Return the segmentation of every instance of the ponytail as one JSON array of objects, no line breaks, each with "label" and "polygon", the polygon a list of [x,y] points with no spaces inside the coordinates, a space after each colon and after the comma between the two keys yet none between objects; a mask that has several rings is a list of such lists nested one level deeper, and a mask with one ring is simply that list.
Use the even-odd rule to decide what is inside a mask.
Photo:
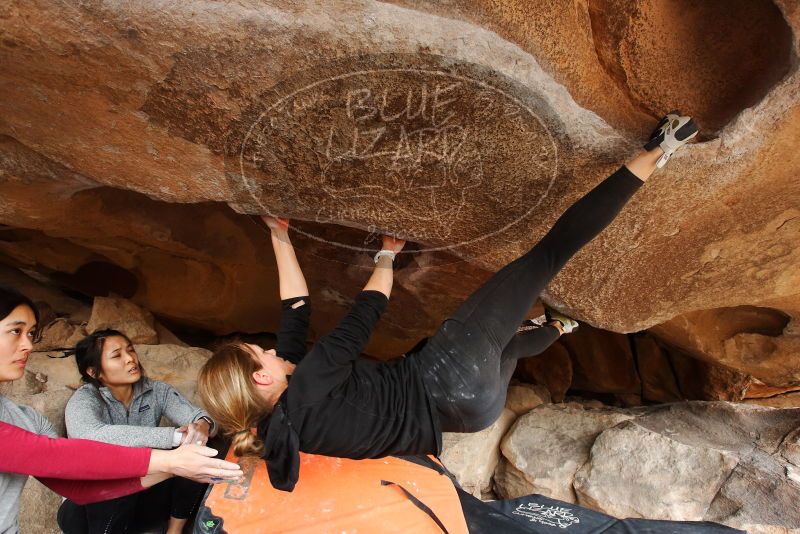
[{"label": "ponytail", "polygon": [[252,456],[263,456],[264,452],[264,445],[261,439],[249,429],[245,429],[233,434],[232,439],[231,446],[234,453],[237,457]]},{"label": "ponytail", "polygon": [[217,349],[200,371],[198,379],[198,391],[202,403],[212,418],[222,429],[225,435],[232,437],[232,445],[235,456],[261,456],[264,451],[263,443],[250,429],[256,425],[260,419],[270,413],[271,405],[261,396],[252,379],[252,374],[262,368],[250,350],[240,343],[229,343]]}]

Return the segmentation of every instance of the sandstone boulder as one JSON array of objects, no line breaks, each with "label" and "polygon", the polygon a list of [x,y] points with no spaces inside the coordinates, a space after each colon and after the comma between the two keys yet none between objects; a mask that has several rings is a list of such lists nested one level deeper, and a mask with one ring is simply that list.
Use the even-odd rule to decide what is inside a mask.
[{"label": "sandstone boulder", "polygon": [[562,406],[541,406],[519,418],[502,442],[503,456],[495,474],[496,493],[504,497],[513,497],[535,492],[582,504],[613,515],[678,520],[706,520],[763,532],[782,532],[800,528],[800,514],[794,504],[800,497],[798,465],[800,461],[800,410],[766,408],[723,402],[684,402],[631,410],[614,408],[588,409],[577,404]]},{"label": "sandstone boulder", "polygon": [[501,446],[503,456],[495,476],[495,489],[502,498],[514,498],[532,493],[539,493],[575,504],[576,497],[572,487],[575,474],[587,460],[594,440],[602,431],[634,416],[615,409],[585,409],[577,404],[563,405],[542,405],[520,417],[503,439]]},{"label": "sandstone boulder", "polygon": [[799,391],[800,391],[800,384],[777,386],[769,386],[757,379],[753,378],[745,391],[745,399],[764,399]]},{"label": "sandstone boulder", "polygon": [[540,355],[520,360],[515,376],[523,380],[547,385],[556,401],[562,401],[567,391],[598,394],[609,403],[625,406],[638,406],[645,402],[672,402],[680,400],[738,400],[754,395],[772,396],[794,390],[792,386],[777,388],[763,387],[755,392],[752,385],[759,382],[749,375],[715,363],[707,357],[699,358],[694,354],[664,341],[649,331],[629,336],[599,330],[584,324],[577,332],[564,336]]},{"label": "sandstone boulder", "polygon": [[680,400],[722,400],[735,401],[740,400],[746,395],[754,380],[751,376],[711,362],[707,359],[699,359],[693,354],[664,343],[649,332],[643,335],[634,336],[637,369],[642,381],[642,396],[648,402],[672,402]]},{"label": "sandstone boulder", "polygon": [[798,429],[790,434],[785,438],[781,454],[787,461],[797,467],[800,467],[800,426]]},{"label": "sandstone boulder", "polygon": [[81,339],[87,335],[87,331],[83,325],[76,324],[66,318],[58,318],[46,326],[43,331],[41,340],[36,345],[36,350],[44,352],[59,349],[73,348]]},{"label": "sandstone boulder", "polygon": [[800,517],[794,504],[800,496],[800,484],[796,482],[795,450],[800,409],[780,410],[720,402],[690,402],[665,405],[640,411],[636,417],[601,433],[593,445],[590,458],[575,477],[575,489],[581,502],[612,514],[672,519],[700,519],[720,522],[738,528],[748,525],[792,529],[800,528]]},{"label": "sandstone boulder", "polygon": [[515,373],[522,381],[541,385],[545,387],[554,402],[562,402],[572,383],[573,376],[572,361],[568,350],[559,342],[555,342],[542,353],[533,357],[520,359]]},{"label": "sandstone boulder", "polygon": [[136,349],[141,363],[146,373],[149,377],[169,383],[177,389],[188,399],[194,402],[199,402],[197,395],[197,377],[200,369],[211,356],[211,352],[206,349],[176,345],[137,345]]},{"label": "sandstone boulder", "polygon": [[792,318],[800,311],[800,299],[783,299],[779,308],[760,306],[743,306],[697,311],[653,327],[651,332],[668,343],[697,358],[751,375],[767,386],[790,386],[800,382],[800,375],[797,371],[799,363],[797,355],[800,344],[800,339]]},{"label": "sandstone boulder", "polygon": [[479,432],[470,434],[448,433],[443,434],[443,448],[440,458],[445,467],[456,476],[457,480],[464,489],[479,498],[491,490],[492,477],[500,457],[500,441],[516,418],[516,414],[509,409],[505,409],[497,420],[489,427]]},{"label": "sandstone boulder", "polygon": [[573,366],[572,389],[591,392],[621,394],[640,394],[641,386],[629,340],[627,336],[597,329],[589,325],[582,325],[577,331],[561,337],[560,342],[568,349]]},{"label": "sandstone boulder", "polygon": [[642,399],[653,402],[671,402],[685,399],[670,362],[668,355],[651,335],[636,335],[633,340],[635,346],[637,366],[642,384]]},{"label": "sandstone boulder", "polygon": [[692,447],[641,427],[634,422],[628,422],[603,431],[592,444],[590,458],[575,475],[574,488],[580,504],[620,517],[641,517],[653,519],[675,519],[698,521],[704,519],[706,512],[723,484],[737,463],[736,458],[719,451],[701,447]]},{"label": "sandstone boulder", "polygon": [[190,345],[186,343],[176,336],[173,332],[157,321],[155,321],[154,327],[156,331],[158,339],[158,344],[177,345],[185,347],[189,347]]},{"label": "sandstone boulder", "polygon": [[148,311],[125,299],[96,297],[92,309],[92,314],[86,328],[87,333],[92,333],[99,330],[110,329],[118,330],[128,336],[131,341],[136,344],[146,344],[153,345],[158,343],[158,335],[155,329],[155,322],[152,314]]},{"label": "sandstone boulder", "polygon": [[505,407],[515,413],[517,417],[523,415],[541,404],[549,404],[551,400],[549,392],[546,387],[518,382],[512,382],[507,391],[507,394]]},{"label": "sandstone boulder", "polygon": [[800,393],[795,392],[783,395],[779,395],[774,397],[747,399],[744,401],[748,404],[779,408],[796,408],[800,407]]},{"label": "sandstone boulder", "polygon": [[66,389],[75,391],[82,383],[74,356],[64,357],[62,352],[35,352],[31,356],[26,367],[25,377],[21,380],[12,383],[12,389],[21,388],[25,383],[25,393],[29,394]]},{"label": "sandstone boulder", "polygon": [[[670,356],[672,375],[657,361],[637,378],[623,344],[612,356],[586,342],[578,345],[576,390],[614,392],[624,403],[681,398],[741,398],[752,376],[773,389],[797,386],[800,303],[800,193],[797,187],[800,128],[800,13],[793,0],[708,2],[635,0],[495,2],[489,0],[295,3],[247,0],[235,3],[63,3],[11,0],[0,7],[0,261],[50,288],[58,286],[88,297],[129,299],[172,324],[222,333],[276,331],[279,306],[274,260],[263,225],[242,214],[272,213],[293,218],[292,232],[315,302],[312,337],[324,334],[341,318],[368,275],[378,233],[396,232],[416,244],[400,257],[392,303],[366,351],[383,359],[399,355],[433,330],[487,276],[535,244],[562,212],[637,149],[659,115],[675,106],[698,117],[704,134],[649,180],[609,228],[571,260],[543,293],[547,303],[598,328],[619,332],[652,331],[661,341],[710,366]],[[739,463],[712,506],[715,516],[755,524],[778,524],[773,508],[747,500],[746,485],[782,506],[792,495],[792,483],[770,459],[709,445],[694,434],[689,444],[666,430],[646,427],[670,451],[668,438],[687,447],[736,455]],[[573,363],[560,343],[541,381],[558,402],[573,382]],[[42,311],[77,323],[90,319],[81,300],[65,299]],[[157,343],[158,335],[148,319],[126,331],[140,342]],[[68,381],[67,376],[25,379],[31,394]],[[564,433],[578,445],[570,461],[581,465],[587,439]],[[500,464],[507,479],[526,480],[526,470]],[[768,488],[758,477],[779,481]]]}]

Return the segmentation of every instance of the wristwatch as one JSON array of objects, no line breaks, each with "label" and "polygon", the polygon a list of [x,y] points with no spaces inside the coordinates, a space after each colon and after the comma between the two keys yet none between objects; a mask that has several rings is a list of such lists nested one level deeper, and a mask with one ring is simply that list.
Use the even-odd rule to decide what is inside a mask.
[{"label": "wristwatch", "polygon": [[215,426],[215,425],[214,421],[209,417],[204,415],[197,418],[196,421],[201,420],[203,420],[207,422],[209,426],[209,434],[212,434],[214,430]]},{"label": "wristwatch", "polygon": [[378,251],[377,253],[374,257],[374,261],[377,265],[379,259],[384,256],[388,256],[392,262],[394,261],[396,254],[394,251],[393,251],[385,249]]}]

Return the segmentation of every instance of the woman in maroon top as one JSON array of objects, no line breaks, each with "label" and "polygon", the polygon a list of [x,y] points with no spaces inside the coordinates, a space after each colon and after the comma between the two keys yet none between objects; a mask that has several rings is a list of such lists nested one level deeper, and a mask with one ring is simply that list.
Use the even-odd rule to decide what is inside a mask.
[{"label": "woman in maroon top", "polygon": [[[78,503],[89,503],[135,493],[175,475],[205,482],[239,478],[242,473],[238,465],[214,458],[218,451],[193,444],[169,451],[122,447],[83,440],[57,439],[50,424],[42,415],[28,407],[18,405],[0,394],[0,442],[2,446],[0,457],[0,532],[16,532],[20,493],[28,476],[34,476],[54,491]],[[12,288],[0,287],[0,383],[11,382],[22,377],[38,331],[39,314],[32,301]]]}]

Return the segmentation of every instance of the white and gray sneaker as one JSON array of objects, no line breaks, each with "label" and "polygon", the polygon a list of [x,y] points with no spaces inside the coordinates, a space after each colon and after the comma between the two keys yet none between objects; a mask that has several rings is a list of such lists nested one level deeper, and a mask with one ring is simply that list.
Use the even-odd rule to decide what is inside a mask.
[{"label": "white and gray sneaker", "polygon": [[697,135],[699,130],[696,124],[692,118],[687,116],[680,116],[678,111],[674,111],[667,114],[658,124],[644,148],[649,151],[659,146],[665,153],[657,160],[657,168],[663,167],[675,151]]},{"label": "white and gray sneaker", "polygon": [[579,323],[575,320],[560,313],[554,309],[546,308],[545,313],[548,322],[557,321],[562,324],[563,333],[568,334],[578,329]]},{"label": "white and gray sneaker", "polygon": [[540,316],[532,319],[525,319],[517,330],[517,333],[528,331],[540,328],[544,326],[546,322],[546,318],[545,314]]}]

